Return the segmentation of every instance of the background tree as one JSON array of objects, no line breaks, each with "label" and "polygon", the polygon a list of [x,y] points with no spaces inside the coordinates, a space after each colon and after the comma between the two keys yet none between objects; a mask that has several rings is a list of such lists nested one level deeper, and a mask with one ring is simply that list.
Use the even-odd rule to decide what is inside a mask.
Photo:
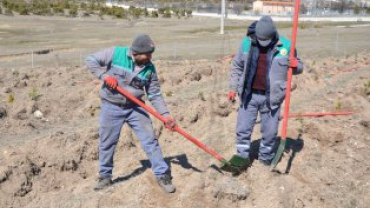
[{"label": "background tree", "polygon": [[23,3],[19,4],[17,12],[21,15],[29,15],[29,10],[27,5],[24,1]]},{"label": "background tree", "polygon": [[72,8],[69,9],[69,16],[74,17],[76,17],[78,13],[78,7],[74,5],[70,7]]},{"label": "background tree", "polygon": [[163,15],[165,12],[166,8],[159,8],[158,11],[159,14]]},{"label": "background tree", "polygon": [[300,7],[300,14],[306,14],[308,11],[307,7],[303,4],[301,4]]},{"label": "background tree", "polygon": [[80,5],[80,7],[82,10],[86,10],[87,9],[87,5],[86,2],[82,2]]},{"label": "background tree", "polygon": [[167,8],[164,12],[163,17],[166,18],[171,18],[171,12],[169,8]]},{"label": "background tree", "polygon": [[13,12],[11,8],[6,8],[5,11],[5,15],[8,16],[14,16]]},{"label": "background tree", "polygon": [[186,9],[186,13],[188,17],[192,17],[192,10],[190,9]]},{"label": "background tree", "polygon": [[151,13],[151,17],[154,18],[158,18],[159,14],[158,16],[158,12],[153,10]]},{"label": "background tree", "polygon": [[333,9],[334,10],[335,10],[339,12],[341,14],[343,14],[345,10],[346,5],[345,0],[341,0],[339,1],[335,3],[334,2]]},{"label": "background tree", "polygon": [[355,5],[354,10],[354,14],[359,14],[361,9],[358,5]]},{"label": "background tree", "polygon": [[71,5],[70,5],[69,1],[62,1],[59,3],[61,8],[66,9],[70,9]]},{"label": "background tree", "polygon": [[7,9],[10,9],[12,12],[15,6],[15,3],[11,0],[2,0],[2,4],[5,9],[6,7],[5,14],[6,14]]},{"label": "background tree", "polygon": [[99,11],[98,15],[100,20],[104,20],[104,14],[101,9],[100,11],[99,9]]},{"label": "background tree", "polygon": [[102,7],[99,9],[99,13],[101,13],[103,15],[110,15],[112,14],[107,14],[109,13],[107,12],[111,10],[107,7]]},{"label": "background tree", "polygon": [[238,3],[234,3],[233,7],[232,11],[233,9],[233,12],[237,15],[239,15],[243,12],[244,8],[243,4]]},{"label": "background tree", "polygon": [[179,16],[179,9],[177,8],[173,8],[171,9],[173,13],[174,14],[176,15],[174,16]]},{"label": "background tree", "polygon": [[2,0],[2,2],[1,2],[3,7],[6,8],[10,7],[9,6],[9,4],[8,0]]},{"label": "background tree", "polygon": [[130,6],[128,10],[129,13],[132,14],[133,14],[135,9],[137,8],[133,6]]},{"label": "background tree", "polygon": [[56,5],[56,6],[52,8],[54,14],[56,14],[63,15],[64,13],[64,9],[59,6]]},{"label": "background tree", "polygon": [[244,11],[248,11],[252,9],[253,8],[248,5],[245,5],[244,7]]},{"label": "background tree", "polygon": [[144,11],[144,16],[147,17],[149,16],[149,12],[147,8],[145,8]]},{"label": "background tree", "polygon": [[98,9],[98,8],[95,3],[94,1],[91,1],[89,4],[87,9],[91,10],[92,11],[93,11],[97,9]]},{"label": "background tree", "polygon": [[140,8],[135,8],[131,10],[131,15],[132,15],[134,19],[136,19],[140,18],[142,11]]},{"label": "background tree", "polygon": [[50,6],[50,2],[49,2],[45,0],[33,0],[31,6],[31,12],[35,15],[48,15],[52,14],[52,12]]},{"label": "background tree", "polygon": [[128,12],[124,9],[120,7],[113,7],[113,15],[117,18],[123,19],[127,19]]}]

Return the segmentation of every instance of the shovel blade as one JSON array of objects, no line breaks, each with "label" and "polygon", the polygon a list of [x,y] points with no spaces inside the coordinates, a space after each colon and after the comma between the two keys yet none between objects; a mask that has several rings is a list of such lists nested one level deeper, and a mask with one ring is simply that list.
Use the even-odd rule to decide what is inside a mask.
[{"label": "shovel blade", "polygon": [[246,159],[237,155],[233,155],[233,157],[226,163],[224,163],[224,164],[220,169],[224,171],[233,173],[234,174],[239,174],[245,170],[250,166],[250,160],[248,159]]},{"label": "shovel blade", "polygon": [[271,163],[271,171],[274,171],[276,167],[282,156],[285,149],[286,141],[286,139],[282,139],[280,142],[279,146],[274,158],[273,159]]}]

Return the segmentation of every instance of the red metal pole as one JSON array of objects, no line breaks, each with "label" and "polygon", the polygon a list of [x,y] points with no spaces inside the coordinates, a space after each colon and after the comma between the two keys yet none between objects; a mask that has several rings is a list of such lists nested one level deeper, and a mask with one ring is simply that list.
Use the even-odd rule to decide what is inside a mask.
[{"label": "red metal pole", "polygon": [[289,118],[304,117],[314,117],[331,116],[339,116],[350,115],[354,113],[352,112],[334,112],[336,113],[331,112],[327,112],[325,113],[305,113],[291,114],[290,113]]},{"label": "red metal pole", "polygon": [[[202,143],[180,128],[181,127],[176,126],[173,131],[175,131],[184,136],[184,137],[192,142],[209,154],[211,155],[224,164],[228,163],[223,157],[213,150]],[[165,122],[165,118],[150,107],[146,105],[135,97],[129,93],[127,92],[122,88],[118,86],[115,91],[117,91],[141,107],[158,119],[163,122]]]},{"label": "red metal pole", "polygon": [[[286,87],[285,105],[284,108],[283,121],[281,137],[285,140],[286,138],[287,129],[288,125],[288,119],[290,104],[290,97],[291,93],[290,88],[291,90],[292,71],[293,71],[292,67],[289,67],[287,80]],[[300,1],[296,0],[295,2],[295,6],[293,24],[292,33],[291,44],[290,55],[289,53],[290,58],[294,58],[295,56],[296,41],[297,33],[298,22],[299,10]]]}]

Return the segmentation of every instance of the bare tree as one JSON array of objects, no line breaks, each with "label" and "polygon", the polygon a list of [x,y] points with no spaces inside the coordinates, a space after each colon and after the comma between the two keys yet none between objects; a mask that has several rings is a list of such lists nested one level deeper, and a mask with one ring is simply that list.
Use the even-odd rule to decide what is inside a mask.
[{"label": "bare tree", "polygon": [[243,12],[244,8],[243,4],[241,3],[234,3],[233,6],[232,11],[233,9],[233,12],[237,15],[239,15]]},{"label": "bare tree", "polygon": [[300,13],[302,14],[306,14],[308,10],[306,6],[303,4],[301,4],[300,7]]}]

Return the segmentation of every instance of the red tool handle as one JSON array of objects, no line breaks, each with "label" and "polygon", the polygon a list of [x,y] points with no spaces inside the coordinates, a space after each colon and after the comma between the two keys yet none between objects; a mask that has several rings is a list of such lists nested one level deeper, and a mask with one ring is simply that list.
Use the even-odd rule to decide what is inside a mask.
[{"label": "red tool handle", "polygon": [[[192,142],[209,154],[216,158],[218,160],[224,163],[226,160],[216,152],[205,145],[180,128],[181,127],[176,126],[173,131],[175,131],[184,136],[184,137]],[[122,88],[118,86],[116,90],[130,100],[146,110],[148,112],[158,119],[163,122],[165,122],[165,118],[150,107],[146,105],[135,97],[129,93],[127,92]]]},{"label": "red tool handle", "polygon": [[[289,67],[287,80],[286,89],[285,104],[284,108],[283,121],[281,137],[282,139],[286,139],[287,129],[288,123],[288,119],[290,104],[291,84],[293,67]],[[294,58],[295,56],[295,51],[297,32],[298,21],[299,9],[300,2],[301,1],[297,0],[295,2],[295,6],[293,24],[292,33],[291,46],[290,55],[289,53],[290,58]]]}]

